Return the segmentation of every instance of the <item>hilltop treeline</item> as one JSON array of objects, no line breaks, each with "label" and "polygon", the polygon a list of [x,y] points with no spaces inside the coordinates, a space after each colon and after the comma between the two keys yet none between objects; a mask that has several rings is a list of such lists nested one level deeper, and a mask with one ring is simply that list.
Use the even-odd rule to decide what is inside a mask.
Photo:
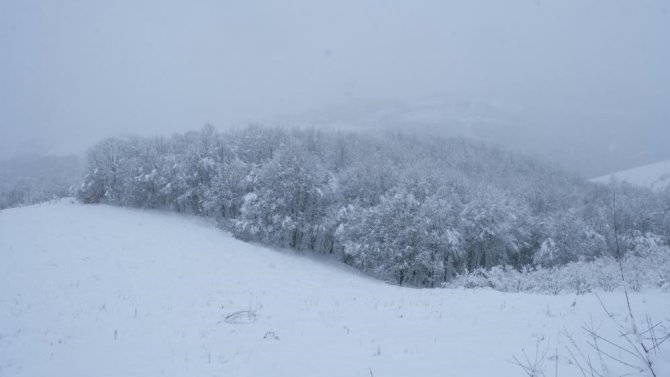
[{"label": "hilltop treeline", "polygon": [[463,139],[426,138],[396,134],[375,135],[329,131],[270,128],[255,126],[221,133],[208,126],[200,130],[170,137],[105,139],[89,151],[87,172],[78,194],[80,201],[146,208],[161,208],[217,218],[222,227],[241,239],[329,255],[379,277],[404,285],[435,286],[460,273],[504,264],[518,268],[531,265],[551,266],[616,254],[616,234],[637,240],[651,233],[667,242],[670,230],[670,196],[622,184],[598,185],[526,157]]}]

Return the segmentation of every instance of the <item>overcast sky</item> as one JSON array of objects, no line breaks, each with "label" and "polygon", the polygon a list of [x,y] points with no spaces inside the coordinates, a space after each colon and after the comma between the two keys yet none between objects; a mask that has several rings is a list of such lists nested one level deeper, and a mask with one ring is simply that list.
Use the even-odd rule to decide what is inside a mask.
[{"label": "overcast sky", "polygon": [[[533,125],[535,134],[554,135],[581,133],[607,138],[616,127],[623,136],[606,144],[615,149],[635,134],[651,143],[670,139],[670,8],[668,0],[534,0],[392,1],[388,0],[290,1],[56,1],[0,0],[0,158],[19,152],[80,153],[101,137],[127,133],[164,134],[198,128],[208,121],[220,127],[258,121],[270,123],[279,116],[307,113],[333,104],[354,102],[364,99],[390,99],[408,103],[446,95],[511,107]],[[636,153],[644,153],[646,143],[637,140]]]}]

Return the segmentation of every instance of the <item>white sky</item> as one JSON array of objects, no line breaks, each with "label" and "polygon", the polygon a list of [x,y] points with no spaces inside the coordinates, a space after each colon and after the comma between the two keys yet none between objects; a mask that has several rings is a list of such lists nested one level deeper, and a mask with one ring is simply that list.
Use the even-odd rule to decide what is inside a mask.
[{"label": "white sky", "polygon": [[581,119],[580,128],[587,124],[591,135],[607,134],[612,126],[653,139],[670,138],[670,3],[664,0],[448,0],[394,1],[390,0],[290,1],[54,1],[4,0],[0,2],[0,157],[27,151],[80,152],[100,138],[121,133],[164,134],[198,128],[208,121],[218,126],[237,125],[253,121],[269,121],[281,114],[297,114],[322,106],[359,99],[380,98],[407,101],[447,93],[472,99],[546,110],[532,115],[534,126],[551,134],[565,129],[575,133],[575,126],[555,121],[557,113]]}]

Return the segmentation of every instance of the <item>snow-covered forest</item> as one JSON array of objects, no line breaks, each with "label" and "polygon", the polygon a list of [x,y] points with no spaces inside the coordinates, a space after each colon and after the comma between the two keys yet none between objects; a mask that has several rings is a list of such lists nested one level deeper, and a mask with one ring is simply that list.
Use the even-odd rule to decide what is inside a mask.
[{"label": "snow-covered forest", "polygon": [[221,133],[209,125],[200,130],[168,137],[104,139],[89,151],[86,175],[77,195],[82,202],[146,208],[159,208],[216,218],[221,227],[240,239],[328,255],[382,279],[401,285],[436,287],[461,274],[503,265],[516,269],[555,266],[617,256],[617,242],[624,253],[649,244],[666,247],[670,231],[670,190],[656,192],[624,183],[598,184],[524,156],[461,138],[431,138],[398,133],[372,134],[304,129],[289,130],[256,126]]}]

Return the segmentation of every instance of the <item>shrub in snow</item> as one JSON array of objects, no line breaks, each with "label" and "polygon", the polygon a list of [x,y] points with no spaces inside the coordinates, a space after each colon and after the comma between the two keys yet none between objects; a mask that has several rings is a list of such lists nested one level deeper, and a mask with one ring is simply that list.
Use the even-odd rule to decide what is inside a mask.
[{"label": "shrub in snow", "polygon": [[[572,262],[565,265],[546,268],[541,266],[516,269],[509,266],[498,266],[488,269],[478,269],[472,272],[460,275],[455,279],[442,286],[449,287],[464,287],[468,288],[487,287],[506,292],[531,292],[548,294],[571,293],[581,294],[597,290],[601,290],[609,292],[623,288],[618,262],[614,257],[604,256],[589,262],[584,261]],[[643,288],[658,288],[667,289],[670,278],[670,247],[666,246],[644,243],[644,245],[625,255],[622,262],[627,288],[637,291]]]},{"label": "shrub in snow", "polygon": [[245,311],[240,311],[230,314],[225,317],[223,321],[230,324],[248,324],[256,322],[257,316],[256,312],[252,310],[243,310]]}]

